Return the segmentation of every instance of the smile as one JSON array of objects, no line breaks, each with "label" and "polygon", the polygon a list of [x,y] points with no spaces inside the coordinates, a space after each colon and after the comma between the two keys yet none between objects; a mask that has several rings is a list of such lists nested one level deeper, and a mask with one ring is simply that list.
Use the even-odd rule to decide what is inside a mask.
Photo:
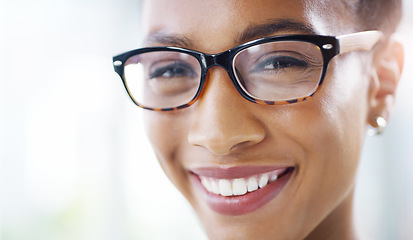
[{"label": "smile", "polygon": [[295,171],[295,167],[279,167],[245,166],[225,168],[218,167],[196,169],[191,172],[191,181],[201,194],[200,195],[205,201],[208,206],[214,211],[226,215],[240,215],[249,213],[259,209],[280,194],[282,190],[287,184]]},{"label": "smile", "polygon": [[288,170],[285,168],[270,172],[257,175],[251,176],[247,178],[225,179],[219,179],[200,176],[201,183],[207,191],[214,194],[218,194],[222,196],[237,196],[244,195],[249,192],[253,192],[268,185],[268,183],[271,183],[277,180],[278,176]]}]

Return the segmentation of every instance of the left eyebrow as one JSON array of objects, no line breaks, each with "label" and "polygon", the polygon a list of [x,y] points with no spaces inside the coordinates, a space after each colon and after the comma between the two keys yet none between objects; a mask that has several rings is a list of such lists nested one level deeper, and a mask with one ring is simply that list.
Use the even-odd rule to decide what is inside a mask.
[{"label": "left eyebrow", "polygon": [[281,32],[291,32],[305,34],[316,34],[315,30],[309,26],[301,22],[296,21],[291,19],[275,19],[271,20],[267,23],[255,25],[251,25],[244,29],[244,31],[240,34],[238,38],[238,42],[243,43],[256,39],[267,37],[274,34]]}]

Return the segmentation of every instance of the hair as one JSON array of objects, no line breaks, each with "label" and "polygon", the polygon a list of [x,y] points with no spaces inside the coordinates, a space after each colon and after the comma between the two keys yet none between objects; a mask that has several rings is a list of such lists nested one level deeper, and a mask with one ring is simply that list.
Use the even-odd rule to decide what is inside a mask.
[{"label": "hair", "polygon": [[401,19],[402,15],[402,0],[355,0],[349,1],[343,0],[346,7],[352,16],[356,16],[356,22],[360,23],[360,30],[371,30],[376,29],[381,30],[387,33],[393,33],[396,29]]}]

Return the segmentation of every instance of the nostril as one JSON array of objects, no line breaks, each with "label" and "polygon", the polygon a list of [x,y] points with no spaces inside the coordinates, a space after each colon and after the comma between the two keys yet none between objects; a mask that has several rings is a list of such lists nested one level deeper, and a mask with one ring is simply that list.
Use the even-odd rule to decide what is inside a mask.
[{"label": "nostril", "polygon": [[215,155],[226,155],[230,153],[233,146],[229,141],[221,140],[210,138],[200,138],[196,139],[192,138],[189,138],[189,143],[194,146],[203,148],[207,150]]},{"label": "nostril", "polygon": [[188,135],[188,141],[191,145],[204,148],[215,155],[227,155],[239,150],[244,149],[251,147],[260,142],[264,139],[265,134],[250,134],[239,132],[234,136],[229,136],[232,134],[224,135],[215,135],[210,132],[210,134]]},{"label": "nostril", "polygon": [[244,148],[250,146],[254,144],[252,141],[246,141],[236,144],[235,145],[231,147],[229,151],[232,152],[236,151],[236,150]]}]

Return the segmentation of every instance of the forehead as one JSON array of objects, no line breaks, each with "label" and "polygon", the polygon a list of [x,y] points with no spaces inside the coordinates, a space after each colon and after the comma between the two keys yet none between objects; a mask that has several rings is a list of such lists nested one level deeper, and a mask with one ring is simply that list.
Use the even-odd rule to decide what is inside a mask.
[{"label": "forehead", "polygon": [[[253,0],[171,0],[146,0],[143,5],[143,25],[144,35],[147,37],[160,33],[168,35],[177,35],[207,49],[213,50],[215,44],[218,40],[222,49],[215,49],[216,51],[225,50],[234,46],[235,42],[246,29],[265,24],[276,22],[288,21],[298,23],[317,34],[334,35],[337,33],[338,25],[343,25],[337,18],[341,13],[336,4],[331,4],[328,0],[323,1],[309,0]],[[300,33],[310,33],[297,25],[297,29],[289,28],[282,29],[282,31],[274,33],[269,32],[268,35]],[[339,0],[334,0],[335,3],[339,2]],[[341,12],[345,11],[341,8]]]}]

